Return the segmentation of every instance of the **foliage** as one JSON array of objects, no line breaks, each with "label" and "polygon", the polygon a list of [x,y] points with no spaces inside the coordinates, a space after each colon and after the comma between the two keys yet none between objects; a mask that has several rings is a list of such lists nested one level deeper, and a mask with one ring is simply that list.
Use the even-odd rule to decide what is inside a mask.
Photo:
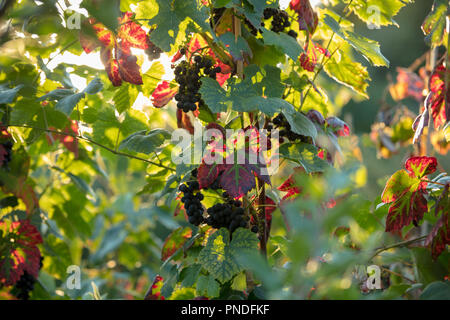
[{"label": "foliage", "polygon": [[[450,149],[450,114],[448,34],[448,1],[435,0],[422,26],[429,49],[427,57],[409,68],[399,68],[396,80],[387,88],[379,121],[373,125],[370,139],[360,141],[349,122],[338,118],[341,107],[351,99],[369,99],[370,69],[391,66],[379,43],[358,33],[355,22],[358,18],[370,27],[398,26],[394,18],[412,0],[333,0],[313,7],[309,0],[293,0],[282,10],[279,0],[83,0],[79,8],[70,1],[37,1],[23,0],[0,12],[0,296],[16,295],[17,285],[28,276],[35,280],[31,299],[348,299],[448,299],[450,179],[445,172],[445,155]],[[360,151],[371,139],[384,159],[404,150],[405,169],[388,168],[392,176],[379,179],[385,187],[379,198],[368,200],[361,188],[367,183],[367,167]],[[368,265],[379,266],[382,288],[368,288]],[[83,64],[72,64],[67,54],[100,61],[100,69]],[[81,287],[73,289],[68,281],[73,266],[81,267]],[[181,131],[192,140],[181,148],[174,140]],[[407,110],[401,103],[411,97],[417,110]],[[192,154],[194,160],[180,163],[173,158]],[[216,132],[216,136],[205,136],[200,128]],[[271,169],[279,157],[279,169]]]}]

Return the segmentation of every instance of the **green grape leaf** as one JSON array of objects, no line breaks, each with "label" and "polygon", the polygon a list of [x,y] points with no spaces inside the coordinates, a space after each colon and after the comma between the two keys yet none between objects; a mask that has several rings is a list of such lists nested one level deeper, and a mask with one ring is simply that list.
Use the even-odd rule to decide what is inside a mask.
[{"label": "green grape leaf", "polygon": [[446,25],[446,16],[448,4],[448,0],[435,0],[433,6],[432,10],[426,18],[422,25],[422,29],[425,35],[426,35],[425,40],[427,43],[433,47],[436,47],[440,45],[444,42],[445,29]]},{"label": "green grape leaf", "polygon": [[295,133],[305,136],[309,136],[314,139],[317,135],[317,130],[313,122],[307,117],[302,113],[295,111],[284,110],[283,113],[291,127],[291,130]]},{"label": "green grape leaf", "polygon": [[155,61],[149,69],[144,75],[143,73],[143,80],[142,91],[145,96],[150,97],[154,91],[157,87],[165,73],[164,67],[159,61]]},{"label": "green grape leaf", "polygon": [[331,167],[328,162],[322,159],[317,156],[318,151],[316,147],[310,144],[304,143],[286,143],[281,145],[279,150],[280,156],[287,159],[298,163],[303,166],[307,173],[322,172]]},{"label": "green grape leaf", "polygon": [[444,282],[440,281],[436,281],[436,282],[431,283],[425,288],[420,296],[420,300],[450,300],[450,284],[448,281]]},{"label": "green grape leaf", "polygon": [[210,298],[215,298],[219,296],[220,292],[220,286],[213,276],[209,275],[209,276],[200,275],[198,278],[196,286],[196,292],[198,296],[204,296]]},{"label": "green grape leaf", "polygon": [[284,33],[279,34],[269,30],[263,28],[263,33],[262,33],[265,45],[272,45],[277,47],[283,50],[292,60],[296,61],[301,53],[304,52],[303,48],[299,44],[294,38]]},{"label": "green grape leaf", "polygon": [[120,114],[125,111],[132,107],[139,93],[135,86],[128,83],[123,83],[115,92],[113,98],[114,104],[116,109],[119,113]]},{"label": "green grape leaf", "polygon": [[139,131],[132,134],[122,141],[119,146],[119,150],[127,150],[139,153],[149,154],[158,150],[156,149],[162,146],[167,139],[170,139],[171,135],[168,131],[161,129],[155,129],[148,132],[147,130]]},{"label": "green grape leaf", "polygon": [[154,17],[150,19],[149,23],[158,26],[150,35],[150,39],[153,43],[164,51],[169,52],[172,44],[174,44],[180,29],[180,25],[185,19],[189,18],[199,25],[204,31],[210,30],[210,26],[207,22],[208,17],[207,8],[196,1],[175,0],[171,1],[163,0],[157,0],[159,8],[158,14]]},{"label": "green grape leaf", "polygon": [[20,85],[19,85],[14,88],[10,89],[6,87],[2,86],[0,86],[0,104],[7,104],[13,102],[16,97],[17,94],[23,86],[22,84]]},{"label": "green grape leaf", "polygon": [[[394,25],[398,27],[398,25],[393,19],[404,6],[408,3],[414,2],[414,0],[388,0],[390,1],[382,0],[353,0],[349,6],[349,9],[353,12],[363,21],[367,23],[369,27],[374,28],[378,28],[381,26]],[[350,3],[350,0],[345,0],[346,3]]]},{"label": "green grape leaf", "polygon": [[345,40],[351,45],[367,59],[372,65],[377,66],[384,66],[389,67],[389,62],[382,54],[380,50],[380,45],[376,41],[366,38],[355,33],[351,31],[343,30],[339,24],[334,18],[327,14],[326,13],[323,22],[329,27],[339,36]]},{"label": "green grape leaf", "polygon": [[255,234],[248,230],[247,229],[239,228],[233,233],[233,241],[229,242],[230,235],[228,229],[222,228],[210,236],[207,243],[198,256],[198,260],[201,264],[210,274],[212,276],[220,282],[224,283],[243,270],[243,266],[237,262],[236,255],[255,250],[257,250],[258,240]]},{"label": "green grape leaf", "polygon": [[236,39],[233,33],[229,32],[227,32],[219,37],[219,40],[225,45],[227,49],[235,60],[243,60],[244,58],[244,54],[246,54],[252,57],[252,52],[246,40],[239,36],[236,41]]},{"label": "green grape leaf", "polygon": [[366,68],[357,62],[353,62],[345,53],[341,52],[340,58],[337,58],[335,54],[325,65],[324,69],[329,76],[339,83],[349,87],[359,94],[368,99],[367,89],[370,78],[369,74]]}]

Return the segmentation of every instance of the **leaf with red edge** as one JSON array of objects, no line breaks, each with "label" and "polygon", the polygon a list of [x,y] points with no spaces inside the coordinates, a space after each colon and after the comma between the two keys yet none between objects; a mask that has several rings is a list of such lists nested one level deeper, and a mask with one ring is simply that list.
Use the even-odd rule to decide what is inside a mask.
[{"label": "leaf with red edge", "polygon": [[163,81],[163,82],[159,84],[152,94],[152,98],[153,106],[157,108],[161,108],[168,104],[178,92],[178,87],[171,88],[169,82],[167,81]]},{"label": "leaf with red edge", "polygon": [[199,187],[200,189],[204,189],[211,185],[218,178],[220,171],[220,165],[214,164],[210,165],[205,163],[206,162],[202,162],[198,168],[198,172],[197,177],[199,183]]},{"label": "leaf with red edge", "polygon": [[410,172],[413,175],[418,178],[422,178],[426,175],[434,173],[436,171],[437,163],[437,159],[434,157],[419,156],[417,157],[412,157],[407,160],[405,166],[406,170]]},{"label": "leaf with red edge", "polygon": [[145,30],[138,24],[131,19],[134,14],[131,12],[126,12],[120,21],[120,25],[117,37],[121,39],[120,45],[123,51],[129,52],[130,47],[141,49],[148,49],[148,36]]},{"label": "leaf with red edge", "polygon": [[117,60],[113,57],[112,53],[112,49],[109,47],[104,47],[106,48],[102,48],[100,57],[110,80],[114,86],[120,86],[122,83],[122,79],[119,72],[119,64]]},{"label": "leaf with red edge", "polygon": [[389,88],[392,98],[397,101],[402,100],[406,98],[411,97],[415,99],[419,102],[422,102],[423,98],[423,92],[425,85],[423,79],[419,75],[404,68],[397,68],[398,75],[397,76],[397,82]]},{"label": "leaf with red edge", "polygon": [[320,54],[324,55],[329,58],[330,54],[330,53],[319,45],[310,40],[305,44],[304,50],[305,52],[300,55],[300,63],[303,69],[304,69],[310,72],[314,72],[316,66],[318,61],[319,57]]},{"label": "leaf with red edge", "polygon": [[37,278],[40,267],[40,259],[41,255],[37,245],[42,243],[42,238],[36,227],[30,224],[29,220],[23,220],[14,222],[6,220],[0,222],[0,247],[2,250],[0,253],[0,283],[7,286],[14,285],[25,271],[34,277]]},{"label": "leaf with red edge", "polygon": [[386,232],[393,232],[401,229],[405,226],[407,226],[413,222],[416,227],[423,218],[423,216],[428,210],[428,206],[426,198],[424,196],[425,190],[419,187],[419,188],[409,190],[395,201],[391,204],[386,221]]},{"label": "leaf with red edge", "polygon": [[285,200],[294,196],[298,194],[302,193],[302,189],[298,186],[297,185],[294,177],[298,174],[302,174],[306,173],[305,169],[302,167],[298,167],[294,168],[294,173],[290,175],[286,181],[280,186],[276,189],[283,192],[287,192],[287,194],[281,200]]},{"label": "leaf with red edge", "polygon": [[332,130],[335,135],[339,137],[342,136],[349,136],[350,132],[350,130],[348,126],[345,122],[338,118],[333,116],[334,117],[328,117],[326,120],[328,127]]},{"label": "leaf with red edge", "polygon": [[449,222],[450,210],[450,197],[449,190],[450,184],[446,184],[442,193],[436,203],[435,214],[437,215],[441,214],[441,216],[432,229],[425,242],[426,246],[430,245],[432,252],[432,256],[435,261],[441,253],[445,250],[446,246],[450,244],[450,226]]},{"label": "leaf with red edge", "polygon": [[119,67],[119,74],[122,79],[123,80],[132,84],[138,85],[142,85],[143,83],[142,77],[140,71],[140,67],[137,63],[137,57],[128,52],[121,47],[119,47],[117,51],[117,59]]},{"label": "leaf with red edge", "polygon": [[163,284],[164,279],[160,275],[156,275],[153,282],[151,287],[149,289],[144,298],[144,300],[165,300],[165,297],[161,295],[161,290],[163,286],[164,282]]},{"label": "leaf with red edge", "polygon": [[303,30],[307,31],[311,34],[315,33],[318,23],[318,18],[317,14],[313,9],[309,1],[310,0],[291,0],[290,4],[290,8],[295,11],[298,15],[299,30]]},{"label": "leaf with red edge", "polygon": [[430,78],[429,84],[430,92],[426,99],[425,103],[427,107],[431,108],[431,112],[435,127],[438,128],[441,126],[446,124],[446,122],[450,120],[450,90],[446,89],[446,84],[450,79],[450,72],[448,72],[445,66],[442,64],[436,68],[434,72]]},{"label": "leaf with red edge", "polygon": [[391,203],[386,221],[386,232],[398,231],[412,222],[416,226],[422,220],[423,216],[428,210],[428,205],[425,196],[427,183],[420,180],[426,175],[432,173],[436,170],[437,162],[435,158],[431,157],[412,157],[407,160],[405,166],[408,171],[403,170],[397,171],[388,181],[382,195],[381,200],[385,203]]},{"label": "leaf with red edge", "polygon": [[189,240],[192,236],[192,230],[188,227],[182,228],[184,227],[179,227],[170,234],[166,239],[163,246],[161,254],[161,260],[164,261],[168,259],[171,256]]},{"label": "leaf with red edge", "polygon": [[[67,134],[48,133],[47,137],[47,141],[51,146],[53,141],[54,140],[58,140],[70,151],[75,154],[75,158],[78,158],[78,139],[72,136],[77,135],[78,135],[78,125],[77,121],[73,120],[72,119],[70,127],[69,125],[64,129],[64,133],[66,133]],[[53,130],[57,129],[53,127],[49,127],[49,129]]]}]

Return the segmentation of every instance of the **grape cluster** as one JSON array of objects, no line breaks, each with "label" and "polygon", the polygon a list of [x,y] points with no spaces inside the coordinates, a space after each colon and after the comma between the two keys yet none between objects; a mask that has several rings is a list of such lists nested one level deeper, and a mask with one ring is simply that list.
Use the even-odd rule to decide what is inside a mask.
[{"label": "grape cluster", "polygon": [[199,92],[201,85],[200,78],[207,76],[216,80],[216,75],[222,71],[220,67],[214,67],[213,62],[210,58],[195,55],[192,65],[187,61],[181,61],[174,71],[176,81],[179,85],[179,91],[176,95],[175,98],[177,102],[177,107],[185,112],[194,111],[198,108],[196,103],[202,103],[201,96]]},{"label": "grape cluster", "polygon": [[[214,228],[219,229],[223,227],[228,229],[232,234],[238,227],[247,227],[248,222],[244,215],[244,209],[241,207],[242,205],[241,201],[238,200],[228,199],[227,203],[219,203],[207,209],[208,217],[204,220],[207,224]],[[225,193],[223,195],[226,199],[229,196]]]},{"label": "grape cluster", "polygon": [[[204,220],[203,215],[204,210],[201,202],[204,198],[203,194],[199,190],[199,185],[198,181],[189,181],[185,184],[180,185],[179,190],[181,192],[184,194],[180,201],[184,204],[184,207],[188,216],[188,221],[192,224],[197,226],[201,224]],[[193,175],[196,175],[196,172],[193,172]]]},{"label": "grape cluster", "polygon": [[12,153],[13,142],[10,140],[7,141],[1,144],[3,147],[5,152],[3,161],[0,163],[0,167],[7,167],[10,161],[11,161]]},{"label": "grape cluster", "polygon": [[272,119],[273,126],[269,124],[268,128],[268,132],[272,130],[274,126],[281,129],[279,133],[281,144],[286,138],[290,141],[294,141],[309,142],[307,137],[298,134],[292,131],[289,123],[285,117],[282,113],[281,113],[276,116],[276,117]]},{"label": "grape cluster", "polygon": [[[16,297],[21,300],[28,300],[29,298],[29,294],[33,291],[36,280],[33,276],[26,271],[24,271],[20,278],[16,283],[14,287],[13,292]],[[43,257],[41,257],[40,260],[40,269],[42,268],[43,264],[42,265]]]},{"label": "grape cluster", "polygon": [[[147,49],[145,49],[145,53],[146,53],[150,61],[152,61],[160,58],[161,54],[163,51],[152,42],[149,39],[149,37],[147,37]],[[151,31],[150,32],[151,34]]]},{"label": "grape cluster", "polygon": [[[292,25],[291,24],[289,20],[289,16],[286,11],[278,9],[272,8],[266,8],[264,11],[264,19],[268,20],[272,17],[273,19],[271,25],[271,31],[278,33],[283,32],[288,28]],[[291,30],[286,33],[294,38],[297,38],[298,34],[293,30]]]}]

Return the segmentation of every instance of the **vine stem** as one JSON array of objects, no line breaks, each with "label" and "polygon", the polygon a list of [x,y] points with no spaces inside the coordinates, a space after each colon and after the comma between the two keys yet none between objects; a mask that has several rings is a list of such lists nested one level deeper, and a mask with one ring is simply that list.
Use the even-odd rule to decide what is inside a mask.
[{"label": "vine stem", "polygon": [[381,253],[387,250],[400,247],[404,247],[414,243],[417,242],[424,240],[428,237],[426,236],[420,236],[422,237],[415,238],[413,239],[400,242],[390,245],[386,246],[376,249],[375,253],[370,257],[369,261],[371,260]]},{"label": "vine stem", "polygon": [[24,125],[12,125],[8,124],[3,127],[10,127],[25,128],[39,130],[44,131],[49,133],[53,133],[61,135],[68,136],[72,137],[78,140],[82,140],[90,143],[95,145],[116,155],[121,156],[127,157],[133,159],[141,161],[163,168],[173,172],[177,171],[176,170],[161,164],[159,164],[153,161],[129,154],[118,151],[108,147],[104,145],[89,138],[79,135],[69,133],[56,130],[41,128],[32,126]]}]

